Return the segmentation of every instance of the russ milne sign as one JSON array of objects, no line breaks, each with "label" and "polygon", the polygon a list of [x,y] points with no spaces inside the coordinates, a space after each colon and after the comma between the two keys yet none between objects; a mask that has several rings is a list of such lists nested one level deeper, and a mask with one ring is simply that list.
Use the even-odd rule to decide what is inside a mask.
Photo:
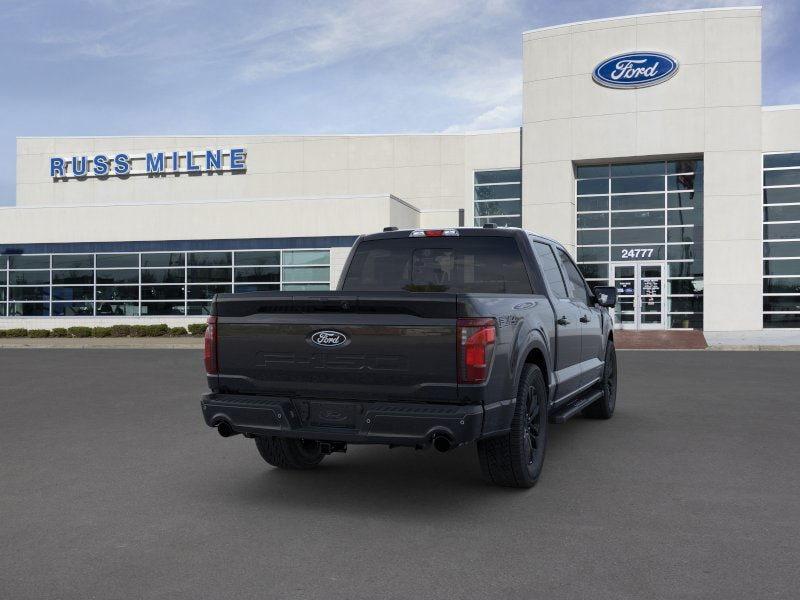
[{"label": "russ milne sign", "polygon": [[196,151],[149,152],[141,155],[130,155],[126,153],[117,153],[112,155],[100,154],[90,156],[50,157],[50,177],[57,179],[74,179],[116,177],[123,177],[133,175],[152,175],[231,172],[242,172],[246,170],[246,148],[232,148],[228,150],[219,149]]},{"label": "russ milne sign", "polygon": [[622,89],[627,88],[640,88],[655,85],[663,82],[675,75],[678,69],[678,62],[673,58],[665,54],[653,52],[632,52],[611,57],[601,63],[594,69],[592,77],[596,83],[606,87]]}]

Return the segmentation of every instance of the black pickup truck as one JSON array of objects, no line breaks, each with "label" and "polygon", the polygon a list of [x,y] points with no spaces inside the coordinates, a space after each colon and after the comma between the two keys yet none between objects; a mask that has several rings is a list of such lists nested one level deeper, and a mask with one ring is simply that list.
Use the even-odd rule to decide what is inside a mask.
[{"label": "black pickup truck", "polygon": [[346,450],[347,443],[368,443],[445,450],[476,441],[481,469],[488,481],[504,486],[529,487],[537,482],[543,465],[549,423],[559,423],[578,413],[600,420],[613,416],[617,382],[613,329],[608,309],[616,302],[615,288],[597,287],[591,291],[561,244],[520,229],[491,227],[401,231],[394,228],[358,238],[348,258],[337,291],[222,294],[215,298],[205,338],[205,364],[210,391],[201,402],[205,422],[226,437],[238,434],[253,438],[262,457],[273,466],[290,469],[314,468],[328,453]]}]

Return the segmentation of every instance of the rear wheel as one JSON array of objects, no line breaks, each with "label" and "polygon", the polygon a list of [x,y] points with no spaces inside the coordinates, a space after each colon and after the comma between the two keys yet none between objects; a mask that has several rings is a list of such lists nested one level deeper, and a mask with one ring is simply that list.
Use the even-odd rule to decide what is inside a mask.
[{"label": "rear wheel", "polygon": [[613,341],[609,340],[606,347],[605,362],[603,377],[600,383],[602,387],[603,395],[596,401],[583,410],[582,412],[585,417],[601,419],[608,419],[612,417],[614,412],[617,392],[617,364],[615,348]]},{"label": "rear wheel", "polygon": [[322,460],[324,456],[317,441],[311,440],[292,439],[269,436],[256,436],[255,441],[258,450],[263,459],[269,464],[278,468],[298,470],[315,468]]},{"label": "rear wheel", "polygon": [[527,364],[524,368],[520,380],[513,419],[510,431],[502,436],[479,441],[477,445],[480,464],[484,478],[489,482],[506,487],[529,488],[536,484],[542,471],[546,447],[548,422],[547,409],[547,389],[540,369],[536,365]]}]

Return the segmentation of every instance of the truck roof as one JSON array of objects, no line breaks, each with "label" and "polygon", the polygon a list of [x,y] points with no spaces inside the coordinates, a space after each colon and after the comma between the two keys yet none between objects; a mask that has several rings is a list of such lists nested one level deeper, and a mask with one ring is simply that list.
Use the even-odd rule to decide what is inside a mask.
[{"label": "truck roof", "polygon": [[362,235],[362,240],[406,238],[411,236],[411,233],[415,231],[457,231],[459,236],[463,236],[467,237],[474,236],[513,237],[521,234],[534,236],[539,239],[563,248],[563,244],[558,241],[538,233],[515,227],[498,227],[494,228],[474,227],[450,227],[446,228],[428,228],[400,229]]}]

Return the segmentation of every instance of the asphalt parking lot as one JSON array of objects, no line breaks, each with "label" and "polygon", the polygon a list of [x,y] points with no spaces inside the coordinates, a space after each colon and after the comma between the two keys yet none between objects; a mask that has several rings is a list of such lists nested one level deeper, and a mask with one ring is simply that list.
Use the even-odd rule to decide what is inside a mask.
[{"label": "asphalt parking lot", "polygon": [[620,354],[620,392],[616,417],[607,422],[578,419],[554,428],[540,485],[528,491],[493,488],[482,483],[473,447],[444,454],[378,447],[351,447],[345,455],[333,455],[314,472],[280,472],[262,462],[252,441],[239,437],[223,439],[202,422],[198,400],[205,387],[199,352],[179,350],[1,350],[0,408],[0,596],[8,599],[217,598],[482,598],[636,598],[796,598],[800,566],[800,354],[793,352],[626,352]]}]

